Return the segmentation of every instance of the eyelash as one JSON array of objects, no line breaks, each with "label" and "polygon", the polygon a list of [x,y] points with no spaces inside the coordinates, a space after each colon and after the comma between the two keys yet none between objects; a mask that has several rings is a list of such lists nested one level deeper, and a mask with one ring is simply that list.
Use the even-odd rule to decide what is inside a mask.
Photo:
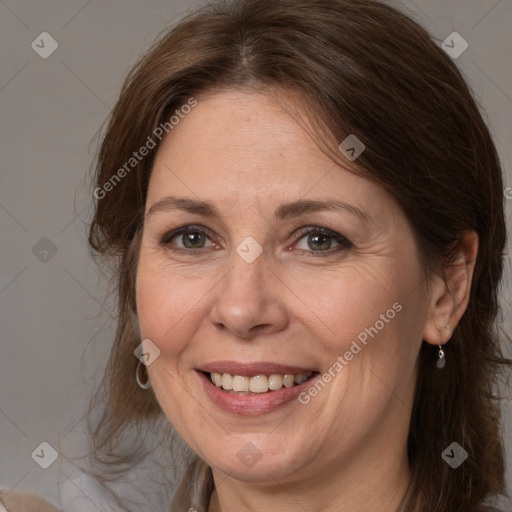
[{"label": "eyelash", "polygon": [[196,254],[205,248],[194,249],[180,248],[175,248],[169,247],[170,241],[175,237],[181,234],[184,234],[192,232],[197,232],[204,233],[209,238],[216,242],[214,234],[211,231],[204,227],[195,225],[186,225],[171,231],[164,235],[160,241],[160,245],[165,248],[173,252],[183,254],[198,255]]},{"label": "eyelash", "polygon": [[332,249],[315,251],[311,250],[297,250],[300,254],[304,253],[308,254],[308,257],[327,257],[346,249],[353,247],[353,244],[344,236],[334,231],[318,226],[311,226],[298,229],[293,234],[294,242],[296,243],[309,234],[320,234],[329,237],[339,244],[338,246]]},{"label": "eyelash", "polygon": [[[315,226],[310,226],[299,229],[293,233],[294,242],[296,243],[306,235],[311,234],[320,234],[331,238],[340,245],[336,248],[323,251],[303,250],[298,250],[299,253],[307,253],[309,257],[327,257],[346,249],[353,247],[353,245],[347,238],[340,234],[323,227]],[[165,248],[171,251],[179,254],[192,255],[197,256],[199,252],[206,248],[191,249],[183,248],[169,247],[171,240],[177,236],[182,234],[198,232],[204,234],[215,243],[217,242],[215,235],[208,229],[202,226],[196,225],[186,225],[166,233],[160,240],[160,245]]]}]

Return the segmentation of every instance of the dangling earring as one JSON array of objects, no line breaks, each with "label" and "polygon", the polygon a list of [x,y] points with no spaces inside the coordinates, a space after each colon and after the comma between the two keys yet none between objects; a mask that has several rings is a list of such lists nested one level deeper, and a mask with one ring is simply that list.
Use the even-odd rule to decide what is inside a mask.
[{"label": "dangling earring", "polygon": [[439,345],[438,358],[436,365],[437,368],[440,369],[444,368],[446,362],[445,358],[445,354],[443,349],[441,345]]},{"label": "dangling earring", "polygon": [[[441,345],[438,345],[439,349],[438,354],[438,359],[436,363],[436,367],[439,369],[445,368],[444,367],[446,363],[444,350]],[[444,327],[448,330],[452,330],[450,324],[448,324]]]},{"label": "dangling earring", "polygon": [[141,364],[145,369],[145,365],[139,360],[136,370],[136,381],[138,385],[141,389],[146,390],[150,388],[151,384],[147,370],[146,371],[146,381],[144,384],[141,380],[139,375]]}]

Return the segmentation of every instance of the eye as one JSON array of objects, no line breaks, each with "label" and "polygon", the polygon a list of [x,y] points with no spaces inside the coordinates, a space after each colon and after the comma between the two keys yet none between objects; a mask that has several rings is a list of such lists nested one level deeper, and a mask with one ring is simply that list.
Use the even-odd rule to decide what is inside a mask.
[{"label": "eye", "polygon": [[[187,253],[196,252],[200,249],[204,249],[217,246],[213,241],[212,243],[213,234],[205,228],[197,226],[184,226],[166,233],[161,240],[160,244],[170,250],[180,253]],[[208,246],[207,244],[209,240],[210,244]]]},{"label": "eye", "polygon": [[320,227],[307,227],[309,228],[304,228],[295,233],[294,237],[299,241],[295,244],[296,250],[308,252],[312,255],[312,253],[321,253],[314,256],[321,256],[334,253],[352,247],[351,242],[342,235],[336,232]]},{"label": "eye", "polygon": [[207,236],[203,232],[195,231],[189,231],[181,234],[179,239],[185,248],[201,248],[205,246],[207,240]]}]

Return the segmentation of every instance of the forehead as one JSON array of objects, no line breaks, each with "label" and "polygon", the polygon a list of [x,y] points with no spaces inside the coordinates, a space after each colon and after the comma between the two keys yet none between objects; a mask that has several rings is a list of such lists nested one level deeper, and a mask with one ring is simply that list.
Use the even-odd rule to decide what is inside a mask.
[{"label": "forehead", "polygon": [[383,207],[391,198],[376,184],[354,173],[349,167],[337,164],[320,149],[307,130],[293,115],[271,96],[260,93],[246,93],[238,91],[223,91],[198,98],[198,103],[164,139],[156,155],[148,193],[148,205],[166,195],[184,194],[205,200],[210,198],[226,208],[237,205],[237,210],[257,199],[259,203],[295,201],[301,199],[348,199],[366,203],[360,207]]},{"label": "forehead", "polygon": [[171,153],[176,157],[200,160],[207,167],[206,162],[215,156],[215,163],[231,168],[237,166],[241,160],[245,160],[244,168],[264,168],[277,159],[281,163],[285,161],[298,164],[306,158],[308,163],[315,163],[319,165],[332,165],[331,160],[325,156],[302,127],[280,103],[278,97],[260,93],[246,93],[238,91],[223,91],[200,97],[197,105],[165,138],[158,152],[161,156]]}]

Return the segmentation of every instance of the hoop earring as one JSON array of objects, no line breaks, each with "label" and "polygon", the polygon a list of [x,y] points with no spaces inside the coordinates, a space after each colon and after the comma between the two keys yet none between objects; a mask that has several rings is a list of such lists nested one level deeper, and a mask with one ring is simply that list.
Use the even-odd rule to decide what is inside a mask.
[{"label": "hoop earring", "polygon": [[437,368],[440,369],[444,368],[445,364],[446,364],[445,355],[444,351],[441,345],[439,345],[438,358],[436,365]]},{"label": "hoop earring", "polygon": [[139,370],[141,366],[141,365],[145,367],[141,361],[139,360],[136,370],[136,381],[138,385],[141,389],[146,390],[150,388],[151,386],[151,381],[150,383],[149,375],[147,373],[147,369],[146,372],[147,378],[145,383],[142,382],[139,375]]}]

